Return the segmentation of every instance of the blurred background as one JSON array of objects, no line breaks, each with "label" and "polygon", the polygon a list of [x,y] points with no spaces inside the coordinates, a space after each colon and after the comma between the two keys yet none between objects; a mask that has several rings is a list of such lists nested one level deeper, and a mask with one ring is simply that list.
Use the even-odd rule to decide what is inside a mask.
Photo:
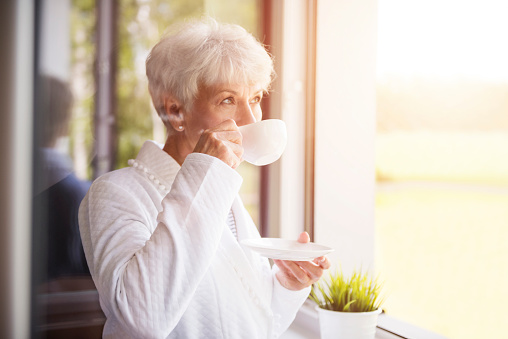
[{"label": "blurred background", "polygon": [[388,294],[386,309],[398,317],[453,338],[500,338],[505,336],[502,324],[505,318],[502,310],[508,301],[508,295],[501,286],[508,286],[508,141],[508,45],[504,42],[508,34],[508,22],[504,19],[508,6],[505,1],[411,1],[379,0],[378,24],[376,172],[376,269],[385,277]]},{"label": "blurred background", "polygon": [[[127,166],[147,138],[164,144],[165,130],[150,102],[144,63],[150,50],[171,24],[206,15],[243,26],[267,46],[276,63],[277,77],[271,95],[263,101],[264,118],[281,117],[288,124],[289,146],[280,162],[261,168],[244,163],[238,168],[244,179],[240,195],[263,236],[292,237],[300,230],[307,230],[314,239],[336,248],[337,260],[344,266],[363,265],[377,271],[385,284],[386,298],[385,311],[389,316],[451,338],[501,338],[505,336],[503,308],[508,301],[508,185],[508,23],[508,2],[501,0],[466,1],[342,0],[102,0],[44,0],[3,3],[1,20],[27,39],[15,41],[4,30],[5,46],[15,46],[16,58],[2,53],[2,74],[2,106],[7,113],[12,108],[5,103],[19,91],[26,92],[15,101],[25,105],[18,113],[3,116],[2,152],[7,155],[2,177],[2,196],[2,217],[16,210],[17,219],[3,219],[2,267],[7,278],[10,271],[31,282],[31,295],[25,285],[12,283],[29,302],[30,326],[27,336],[37,338],[100,338],[104,319],[82,252],[77,223],[77,208],[91,182],[102,173]],[[11,298],[6,277],[0,287],[8,306],[2,310],[2,338],[21,338],[6,330],[23,311],[23,304]],[[31,80],[25,83],[8,80],[12,63],[33,66],[33,75],[27,67],[15,71]],[[8,163],[16,163],[17,140],[25,141],[27,153],[16,170],[9,172]],[[24,240],[14,240],[22,220],[32,226],[21,234]],[[12,119],[19,119],[21,126],[10,130]],[[31,257],[31,266],[20,260],[25,254]],[[349,171],[364,175],[350,179]],[[33,22],[33,29],[17,22]],[[341,186],[336,180],[350,182]],[[329,83],[323,74],[331,74]],[[350,126],[341,117],[349,117]]]}]

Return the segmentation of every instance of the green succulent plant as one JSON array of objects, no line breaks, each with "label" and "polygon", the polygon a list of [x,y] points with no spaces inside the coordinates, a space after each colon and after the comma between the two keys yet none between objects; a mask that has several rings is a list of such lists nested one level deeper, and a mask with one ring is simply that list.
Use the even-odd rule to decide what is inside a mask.
[{"label": "green succulent plant", "polygon": [[333,311],[344,312],[369,312],[374,311],[380,308],[384,301],[381,295],[382,284],[379,283],[378,278],[373,279],[368,273],[362,273],[361,271],[355,270],[349,278],[345,277],[341,271],[338,270],[334,273],[330,272],[328,279],[323,279],[313,285],[310,297],[320,308]]}]

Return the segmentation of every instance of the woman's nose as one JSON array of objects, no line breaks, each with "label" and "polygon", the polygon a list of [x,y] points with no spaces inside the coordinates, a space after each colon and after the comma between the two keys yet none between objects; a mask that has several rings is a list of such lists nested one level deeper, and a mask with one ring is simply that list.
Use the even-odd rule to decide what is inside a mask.
[{"label": "woman's nose", "polygon": [[241,126],[250,124],[256,122],[256,117],[251,107],[247,104],[248,105],[242,105],[242,106],[238,108],[237,116],[235,120],[237,125],[237,126]]}]

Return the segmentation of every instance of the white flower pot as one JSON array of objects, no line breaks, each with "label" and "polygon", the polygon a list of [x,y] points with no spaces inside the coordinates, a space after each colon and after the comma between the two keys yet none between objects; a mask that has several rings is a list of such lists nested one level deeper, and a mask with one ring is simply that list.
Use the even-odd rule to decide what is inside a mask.
[{"label": "white flower pot", "polygon": [[374,339],[376,330],[378,316],[381,312],[381,309],[370,312],[341,312],[326,310],[316,306],[318,312],[319,318],[321,338],[324,339]]}]

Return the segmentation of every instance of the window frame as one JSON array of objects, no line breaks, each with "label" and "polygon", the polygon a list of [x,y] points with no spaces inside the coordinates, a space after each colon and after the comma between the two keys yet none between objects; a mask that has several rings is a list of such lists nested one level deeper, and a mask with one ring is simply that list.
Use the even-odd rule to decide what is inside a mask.
[{"label": "window frame", "polygon": [[[288,143],[285,153],[278,162],[267,167],[264,181],[267,188],[262,193],[264,229],[268,230],[263,236],[295,238],[306,229],[315,241],[335,247],[335,251],[330,257],[335,264],[340,257],[341,267],[347,271],[359,266],[373,268],[374,253],[375,129],[377,14],[377,0],[370,0],[359,3],[342,0],[287,0],[274,2],[266,0],[264,5],[271,9],[270,43],[277,73],[269,103],[270,117],[284,119],[288,128]],[[334,108],[339,114],[330,114],[330,107]]]},{"label": "window frame", "polygon": [[[314,148],[314,111],[315,47],[315,10],[317,2],[313,0],[275,1],[265,0],[263,4],[265,40],[270,52],[274,57],[275,69],[277,76],[272,86],[272,92],[264,110],[266,118],[282,119],[286,123],[288,132],[288,142],[285,151],[280,160],[262,169],[261,205],[261,235],[267,237],[278,237],[294,239],[304,230],[313,236],[314,210],[313,196],[314,184],[314,168],[313,164]],[[296,58],[297,54],[304,58]]]},{"label": "window frame", "polygon": [[[347,273],[358,267],[374,272],[375,221],[374,217],[376,184],[375,178],[376,94],[377,0],[355,2],[344,0],[286,0],[274,2],[265,0],[264,8],[271,8],[269,17],[271,51],[275,56],[275,65],[278,76],[270,100],[270,117],[283,119],[288,126],[288,133],[297,132],[299,141],[292,144],[288,139],[288,149],[278,162],[267,167],[263,176],[264,183],[262,217],[267,231],[263,236],[292,238],[305,229],[316,242],[332,246],[336,251],[329,256],[332,263]],[[382,314],[375,338],[422,337],[439,339],[444,337]],[[307,301],[299,311],[295,321],[283,338],[296,338],[315,337],[319,332],[316,312],[311,301]],[[304,80],[304,112],[295,113],[288,109],[288,102],[295,99],[295,89],[298,85],[299,77]],[[303,160],[286,153],[305,149]],[[291,209],[298,211],[299,221],[286,215]],[[288,185],[302,188],[295,194],[289,195]],[[330,115],[329,107],[334,107],[341,114]],[[298,174],[286,172],[292,168],[299,168]],[[304,62],[298,63],[293,60],[299,54]],[[295,38],[292,32],[306,32]]]},{"label": "window frame", "polygon": [[0,14],[4,28],[0,33],[5,44],[1,53],[1,73],[0,81],[2,87],[0,103],[2,107],[0,134],[2,138],[1,147],[3,158],[0,180],[2,203],[0,209],[2,234],[1,241],[0,269],[2,273],[0,280],[2,302],[0,311],[1,315],[0,338],[30,338],[30,318],[31,314],[30,303],[31,247],[26,245],[31,243],[31,209],[32,185],[29,179],[32,175],[32,140],[34,97],[34,60],[36,40],[35,28],[37,1],[20,0],[18,1],[3,1]]}]

